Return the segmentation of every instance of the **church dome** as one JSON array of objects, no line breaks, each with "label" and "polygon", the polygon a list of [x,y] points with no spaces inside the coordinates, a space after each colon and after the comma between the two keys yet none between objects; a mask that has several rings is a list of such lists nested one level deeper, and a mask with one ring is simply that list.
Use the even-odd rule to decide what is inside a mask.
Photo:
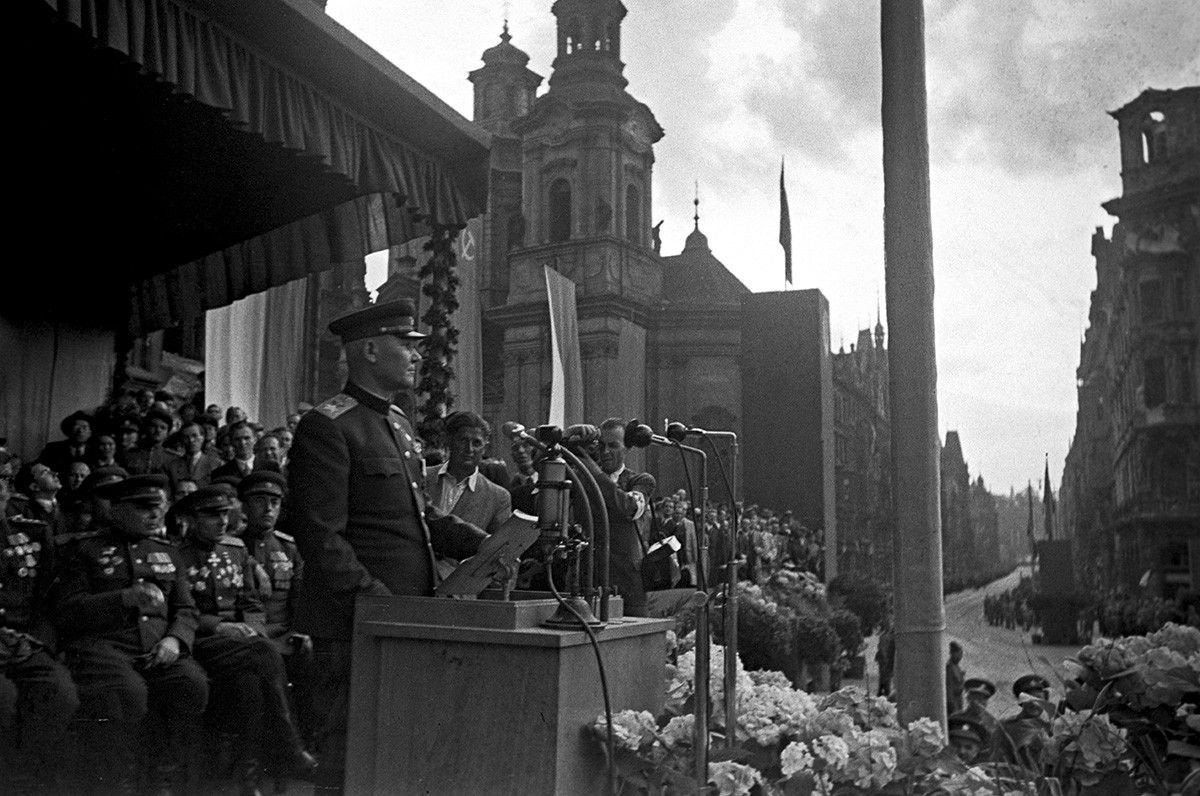
[{"label": "church dome", "polygon": [[687,237],[685,241],[684,251],[692,250],[707,251],[710,249],[706,235],[697,227]]},{"label": "church dome", "polygon": [[529,55],[511,43],[511,37],[506,20],[500,38],[500,43],[484,51],[481,58],[486,65],[511,64],[522,67],[526,66],[530,59]]}]

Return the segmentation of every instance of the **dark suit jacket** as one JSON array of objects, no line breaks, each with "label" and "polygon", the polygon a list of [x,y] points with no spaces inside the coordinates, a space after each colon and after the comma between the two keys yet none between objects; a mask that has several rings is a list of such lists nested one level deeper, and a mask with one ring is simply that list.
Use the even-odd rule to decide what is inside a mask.
[{"label": "dark suit jacket", "polygon": [[350,382],[342,393],[303,415],[289,453],[289,530],[294,534],[306,566],[296,608],[296,631],[323,638],[350,639],[355,597],[361,592],[404,595],[431,595],[434,585],[434,551],[456,559],[473,555],[487,534],[476,526],[428,509],[423,493],[420,449],[407,415]]},{"label": "dark suit jacket", "polygon": [[[471,523],[491,533],[495,532],[512,514],[511,494],[479,472],[476,478],[476,487],[474,491],[467,487],[452,510],[454,516]],[[441,498],[443,480],[439,476],[438,469],[427,471],[426,480],[426,491],[431,505],[438,505]]]},{"label": "dark suit jacket", "polygon": [[[627,616],[645,616],[646,599],[641,572],[641,564],[644,552],[643,543],[649,544],[648,536],[651,513],[649,504],[656,486],[655,478],[648,473],[633,473],[627,469],[622,472],[615,484],[589,457],[580,457],[595,478],[604,497],[609,516],[611,538],[610,545],[610,567],[611,581],[624,600],[624,611]],[[633,519],[638,505],[633,492],[642,493],[646,504],[645,511],[637,520]],[[598,560],[597,567],[603,565]]]},{"label": "dark suit jacket", "polygon": [[62,477],[70,464],[75,461],[86,461],[90,458],[85,447],[84,452],[79,455],[72,454],[70,440],[64,439],[48,443],[41,452],[37,461],[44,464]]},{"label": "dark suit jacket", "polygon": [[187,453],[166,463],[162,469],[169,479],[172,492],[176,489],[179,482],[183,480],[191,480],[196,482],[198,486],[203,487],[209,485],[214,475],[223,465],[219,457],[210,453],[201,453],[198,459],[193,463]]},{"label": "dark suit jacket", "polygon": [[[221,464],[212,471],[210,476],[210,480],[228,476],[232,476],[239,480],[245,476],[235,460],[231,460]],[[251,465],[250,469],[253,470],[253,460],[251,460]]]}]

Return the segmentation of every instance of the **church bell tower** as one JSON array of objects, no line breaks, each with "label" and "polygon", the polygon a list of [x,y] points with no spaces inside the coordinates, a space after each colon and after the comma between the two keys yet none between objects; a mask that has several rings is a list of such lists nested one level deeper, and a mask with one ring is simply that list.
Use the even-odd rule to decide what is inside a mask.
[{"label": "church bell tower", "polygon": [[[521,176],[521,241],[508,252],[508,291],[505,303],[488,311],[486,320],[504,327],[505,417],[544,421],[548,401],[551,366],[544,268],[549,266],[575,283],[584,378],[584,413],[590,423],[612,416],[644,416],[647,317],[661,299],[661,264],[651,245],[651,215],[653,146],[664,134],[649,108],[627,92],[621,55],[621,22],[628,12],[620,0],[556,0],[551,9],[557,20],[557,47],[548,91],[534,101],[528,113],[510,122],[512,134],[520,140]],[[541,418],[525,417],[540,402]]]}]

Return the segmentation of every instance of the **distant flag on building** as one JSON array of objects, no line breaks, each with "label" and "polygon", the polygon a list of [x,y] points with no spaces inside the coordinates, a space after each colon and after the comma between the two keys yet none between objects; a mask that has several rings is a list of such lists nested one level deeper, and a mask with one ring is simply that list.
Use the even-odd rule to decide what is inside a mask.
[{"label": "distant flag on building", "polygon": [[792,248],[790,215],[785,183],[785,174],[784,163],[781,159],[780,188],[780,218],[779,241],[784,251],[785,269],[785,280],[787,284],[792,284]]},{"label": "distant flag on building", "polygon": [[1046,461],[1044,479],[1044,494],[1043,503],[1044,525],[1045,532],[1047,540],[1053,540],[1054,536],[1053,531],[1054,526],[1055,504],[1051,486],[1047,454]]}]

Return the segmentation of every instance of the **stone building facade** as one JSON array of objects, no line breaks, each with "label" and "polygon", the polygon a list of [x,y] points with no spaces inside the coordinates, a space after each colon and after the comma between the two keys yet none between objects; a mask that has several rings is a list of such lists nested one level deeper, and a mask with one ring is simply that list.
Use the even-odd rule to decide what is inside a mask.
[{"label": "stone building facade", "polygon": [[1063,529],[1075,539],[1076,563],[1084,583],[1135,586],[1144,580],[1152,590],[1167,597],[1200,586],[1200,390],[1197,372],[1200,342],[1200,87],[1147,91],[1111,114],[1118,122],[1123,194],[1102,206],[1118,219],[1109,238],[1098,229],[1091,244],[1098,272],[1077,374],[1079,404],[1076,431],[1066,463],[1061,494]]},{"label": "stone building facade", "polygon": [[891,508],[891,459],[889,370],[884,327],[878,319],[874,330],[862,329],[848,352],[843,348],[833,355],[836,506],[839,534],[839,561],[842,569],[866,572],[883,579],[891,578],[893,522]]}]

